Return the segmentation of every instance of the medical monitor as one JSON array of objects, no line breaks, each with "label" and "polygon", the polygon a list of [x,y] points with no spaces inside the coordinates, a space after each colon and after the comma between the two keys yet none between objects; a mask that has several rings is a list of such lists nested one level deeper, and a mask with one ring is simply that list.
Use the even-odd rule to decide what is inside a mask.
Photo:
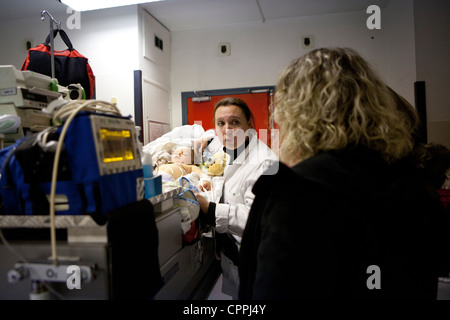
[{"label": "medical monitor", "polygon": [[99,170],[101,175],[106,175],[134,170],[141,168],[141,164],[139,152],[137,148],[135,126],[134,122],[128,119],[95,115],[91,115],[90,118],[96,151]]}]

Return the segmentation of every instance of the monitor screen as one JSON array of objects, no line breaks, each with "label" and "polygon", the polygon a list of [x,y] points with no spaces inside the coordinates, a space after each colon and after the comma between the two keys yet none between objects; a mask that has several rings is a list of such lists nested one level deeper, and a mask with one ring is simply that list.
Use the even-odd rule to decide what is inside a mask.
[{"label": "monitor screen", "polygon": [[98,166],[100,175],[106,175],[135,170],[142,169],[140,154],[137,143],[136,128],[134,122],[126,118],[113,117],[94,114],[90,116],[91,126]]},{"label": "monitor screen", "polygon": [[133,147],[134,147],[130,130],[120,129],[101,128],[100,131],[101,140],[103,147],[103,162],[108,163],[121,161],[132,160],[135,158]]}]

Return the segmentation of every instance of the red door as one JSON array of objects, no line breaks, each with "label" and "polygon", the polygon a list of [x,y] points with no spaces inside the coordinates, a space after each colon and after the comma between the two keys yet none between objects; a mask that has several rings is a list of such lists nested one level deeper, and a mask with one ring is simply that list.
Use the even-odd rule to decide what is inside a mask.
[{"label": "red door", "polygon": [[271,147],[271,136],[274,125],[271,121],[272,107],[272,97],[271,92],[262,92],[256,93],[235,94],[210,96],[210,100],[206,100],[187,97],[187,119],[189,125],[197,124],[202,125],[205,131],[210,129],[214,129],[214,124],[213,113],[215,104],[220,100],[227,97],[236,97],[245,101],[249,107],[254,117],[255,123],[254,123],[258,138],[270,147]]}]

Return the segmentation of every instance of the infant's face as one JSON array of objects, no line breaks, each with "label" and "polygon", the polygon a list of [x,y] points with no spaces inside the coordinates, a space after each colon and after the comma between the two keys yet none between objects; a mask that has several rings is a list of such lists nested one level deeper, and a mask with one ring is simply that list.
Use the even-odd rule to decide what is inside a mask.
[{"label": "infant's face", "polygon": [[191,153],[191,149],[188,147],[178,147],[180,148],[176,148],[172,153],[172,162],[176,163],[191,164],[192,164]]}]

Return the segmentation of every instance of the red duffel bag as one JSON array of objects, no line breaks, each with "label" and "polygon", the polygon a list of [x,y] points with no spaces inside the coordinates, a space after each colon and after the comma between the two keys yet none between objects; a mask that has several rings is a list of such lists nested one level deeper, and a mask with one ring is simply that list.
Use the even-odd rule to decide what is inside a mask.
[{"label": "red duffel bag", "polygon": [[[80,84],[85,91],[87,99],[93,99],[95,88],[95,77],[86,57],[74,49],[70,40],[65,31],[61,29],[54,30],[54,37],[59,33],[62,39],[68,48],[62,51],[54,50],[55,77],[60,85],[65,86],[72,84]],[[22,65],[21,70],[28,70],[49,76],[51,76],[51,58],[50,33],[45,42],[35,47],[28,50],[28,54]]]}]

